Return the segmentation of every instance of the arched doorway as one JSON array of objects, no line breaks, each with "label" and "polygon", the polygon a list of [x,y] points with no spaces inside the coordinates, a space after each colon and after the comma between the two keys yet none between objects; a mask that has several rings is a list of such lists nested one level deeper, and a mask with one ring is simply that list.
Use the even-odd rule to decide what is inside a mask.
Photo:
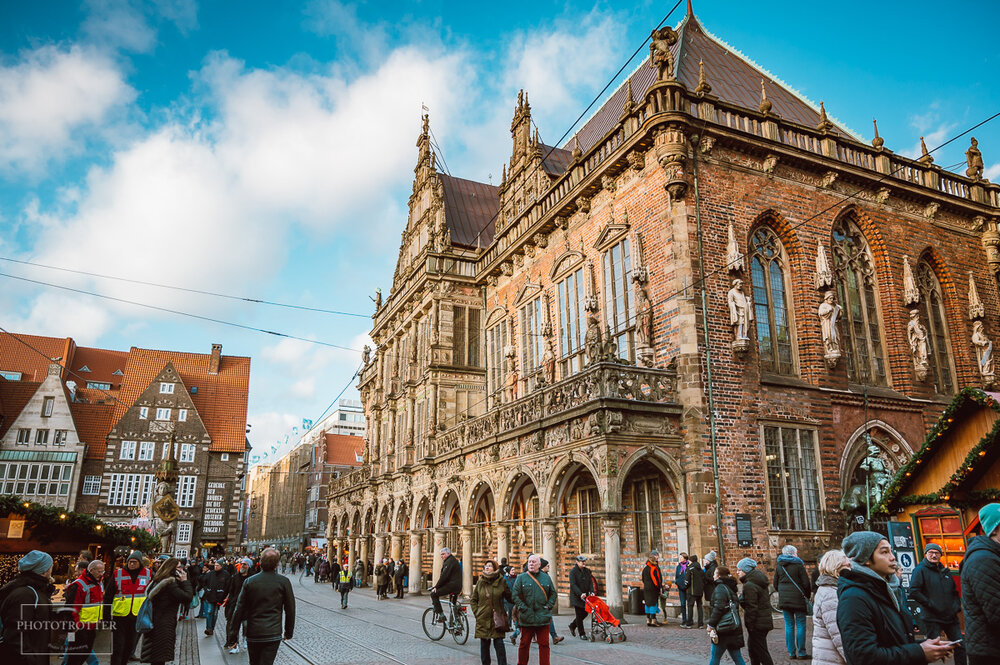
[{"label": "arched doorway", "polygon": [[880,501],[889,483],[909,454],[909,448],[895,429],[881,421],[871,421],[854,432],[846,445],[840,468],[841,487],[840,508],[845,514],[849,531],[872,530],[887,533],[889,517],[885,514],[871,515],[871,523],[867,522],[869,504],[872,508]]},{"label": "arched doorway", "polygon": [[510,564],[519,567],[531,553],[540,553],[542,548],[541,518],[540,497],[535,483],[528,474],[520,473],[511,478],[507,486],[505,514],[505,518],[511,522],[510,537]]}]

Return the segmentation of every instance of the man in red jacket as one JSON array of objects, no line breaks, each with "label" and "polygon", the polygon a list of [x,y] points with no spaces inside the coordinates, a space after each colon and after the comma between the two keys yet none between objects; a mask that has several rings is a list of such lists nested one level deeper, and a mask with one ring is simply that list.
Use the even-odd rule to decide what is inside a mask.
[{"label": "man in red jacket", "polygon": [[83,665],[92,650],[97,630],[103,618],[103,590],[101,582],[104,574],[104,563],[98,559],[89,563],[86,572],[66,586],[64,593],[64,603],[72,608],[77,625],[68,650],[68,665]]},{"label": "man in red jacket", "polygon": [[111,665],[126,665],[130,656],[133,652],[137,641],[136,622],[139,610],[146,599],[146,590],[152,576],[149,570],[144,567],[141,552],[133,551],[127,559],[123,568],[116,569],[108,587],[112,591],[110,600],[113,620],[113,641]]}]

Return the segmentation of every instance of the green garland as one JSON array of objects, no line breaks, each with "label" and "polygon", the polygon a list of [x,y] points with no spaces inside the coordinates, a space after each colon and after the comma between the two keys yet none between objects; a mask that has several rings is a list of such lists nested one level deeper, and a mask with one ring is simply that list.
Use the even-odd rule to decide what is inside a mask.
[{"label": "green garland", "polygon": [[16,515],[23,516],[32,538],[44,544],[59,539],[73,540],[78,539],[89,542],[98,541],[113,546],[125,546],[143,551],[155,551],[159,546],[159,539],[144,530],[110,526],[89,515],[66,511],[57,507],[43,505],[27,501],[16,495],[0,495],[0,516]]},{"label": "green garland", "polygon": [[928,434],[919,451],[897,472],[884,493],[881,500],[873,512],[880,513],[889,513],[888,507],[890,503],[898,505],[932,504],[947,501],[952,489],[960,484],[971,470],[972,464],[979,456],[980,451],[985,450],[1000,432],[1000,419],[993,428],[970,452],[963,464],[941,490],[932,494],[899,496],[900,492],[919,465],[923,463],[937,452],[936,442],[953,424],[960,411],[973,403],[1000,412],[1000,406],[994,398],[978,388],[968,387],[961,390],[955,398],[943,412]]}]

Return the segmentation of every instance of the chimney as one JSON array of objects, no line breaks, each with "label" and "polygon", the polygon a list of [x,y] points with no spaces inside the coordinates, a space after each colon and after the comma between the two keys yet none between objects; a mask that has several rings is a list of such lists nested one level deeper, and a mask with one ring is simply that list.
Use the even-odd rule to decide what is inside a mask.
[{"label": "chimney", "polygon": [[209,368],[209,374],[218,374],[220,369],[222,345],[220,344],[213,344],[212,347]]}]

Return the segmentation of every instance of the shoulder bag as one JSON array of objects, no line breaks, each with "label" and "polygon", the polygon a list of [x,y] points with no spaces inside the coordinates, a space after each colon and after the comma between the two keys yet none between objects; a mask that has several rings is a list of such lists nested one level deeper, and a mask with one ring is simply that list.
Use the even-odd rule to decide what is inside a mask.
[{"label": "shoulder bag", "polygon": [[725,612],[715,628],[718,633],[729,633],[743,630],[737,606],[733,599],[732,592],[729,588],[724,586],[726,592],[729,598],[728,602],[729,606],[729,610]]},{"label": "shoulder bag", "polygon": [[497,610],[493,605],[492,595],[489,590],[489,586],[487,583],[486,588],[487,602],[489,603],[492,610],[492,616],[493,628],[497,631],[504,633],[509,632],[509,627],[506,612]]},{"label": "shoulder bag", "polygon": [[787,578],[795,587],[804,598],[806,606],[806,616],[813,616],[813,605],[808,596],[803,591],[787,571],[786,566],[781,566],[781,570]]}]

